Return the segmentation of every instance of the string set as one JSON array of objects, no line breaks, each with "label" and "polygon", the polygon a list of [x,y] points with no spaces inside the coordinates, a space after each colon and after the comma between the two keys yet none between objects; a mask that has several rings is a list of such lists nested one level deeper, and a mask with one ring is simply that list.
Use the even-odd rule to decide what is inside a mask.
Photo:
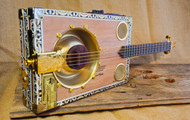
[{"label": "string set", "polygon": [[[111,59],[114,57],[116,57],[115,53],[114,55],[112,55],[108,56],[108,57],[105,57],[105,52],[106,54],[109,53],[114,53],[112,52],[108,52],[104,51],[104,52],[97,51],[93,51],[91,52],[74,53],[66,54],[62,54],[63,57],[67,59],[65,60],[69,63],[69,67],[70,66],[75,65],[79,65],[84,64],[91,63],[95,61],[97,61],[97,60],[100,55],[100,54],[104,53],[104,56],[101,57],[101,61],[102,59],[113,60]],[[133,45],[125,46],[120,49],[119,53],[123,54],[124,52],[124,57],[126,54],[130,54],[128,55],[129,57],[132,53],[134,57],[136,53],[136,55],[141,55],[141,54],[150,52],[154,51],[158,51],[168,49],[170,46],[170,44],[168,44],[165,42],[162,43],[158,43],[154,44],[156,43],[150,44],[142,44],[141,46],[139,45]],[[77,63],[75,64],[70,64],[71,63]],[[148,46],[143,46],[143,45],[147,45]],[[68,65],[64,65],[64,66],[68,66]],[[107,58],[109,57],[110,58],[109,59]],[[153,51],[150,51],[151,50]],[[67,57],[68,56],[70,57]]]}]

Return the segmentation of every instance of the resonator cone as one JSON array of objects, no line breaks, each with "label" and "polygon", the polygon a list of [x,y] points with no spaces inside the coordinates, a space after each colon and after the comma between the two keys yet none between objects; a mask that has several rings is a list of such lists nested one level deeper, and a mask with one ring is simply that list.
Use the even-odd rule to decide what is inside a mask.
[{"label": "resonator cone", "polygon": [[93,34],[89,31],[85,29],[81,28],[73,28],[73,29],[66,31],[63,35],[56,43],[54,47],[54,51],[56,51],[60,50],[63,52],[62,55],[63,56],[65,61],[64,62],[62,68],[60,72],[54,72],[54,75],[58,82],[63,86],[67,88],[78,88],[84,85],[89,81],[90,81],[92,77],[95,73],[98,65],[99,57],[99,47],[97,42]]}]

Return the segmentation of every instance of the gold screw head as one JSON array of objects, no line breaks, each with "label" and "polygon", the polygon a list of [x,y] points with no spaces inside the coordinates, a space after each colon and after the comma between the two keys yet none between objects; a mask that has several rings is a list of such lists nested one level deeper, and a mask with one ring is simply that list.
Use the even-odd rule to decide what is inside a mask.
[{"label": "gold screw head", "polygon": [[98,34],[94,33],[94,36],[97,37],[97,35]]},{"label": "gold screw head", "polygon": [[73,91],[72,87],[71,89],[70,87],[69,92],[72,93]]},{"label": "gold screw head", "polygon": [[99,48],[100,52],[102,49],[100,46]]},{"label": "gold screw head", "polygon": [[88,29],[88,26],[86,25],[83,26],[84,29]]},{"label": "gold screw head", "polygon": [[33,59],[29,59],[25,60],[25,66],[29,66],[32,65],[33,67],[35,60]]},{"label": "gold screw head", "polygon": [[27,81],[27,77],[23,77],[23,82],[26,82]]},{"label": "gold screw head", "polygon": [[98,64],[100,67],[101,63],[101,62],[99,62]]},{"label": "gold screw head", "polygon": [[25,68],[22,72],[22,78],[27,77],[28,73],[27,74],[26,70]]},{"label": "gold screw head", "polygon": [[62,36],[62,34],[60,33],[58,33],[56,34],[57,38],[61,38]]},{"label": "gold screw head", "polygon": [[70,28],[73,28],[76,27],[72,24],[70,24]]},{"label": "gold screw head", "polygon": [[169,54],[171,52],[169,51],[164,51],[165,54]]},{"label": "gold screw head", "polygon": [[85,89],[86,86],[84,85],[80,87],[83,89]]},{"label": "gold screw head", "polygon": [[95,75],[94,76],[93,74],[92,79],[95,79]]},{"label": "gold screw head", "polygon": [[57,85],[58,88],[62,86],[61,85],[59,82]]}]

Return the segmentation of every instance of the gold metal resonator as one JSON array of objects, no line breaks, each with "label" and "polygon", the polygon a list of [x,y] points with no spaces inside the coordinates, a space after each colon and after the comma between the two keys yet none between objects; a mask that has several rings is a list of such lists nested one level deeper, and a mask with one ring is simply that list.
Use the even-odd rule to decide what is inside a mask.
[{"label": "gold metal resonator", "polygon": [[80,28],[73,28],[62,34],[62,35],[56,43],[54,47],[54,51],[61,51],[61,56],[64,58],[61,69],[58,71],[54,71],[54,75],[58,82],[63,86],[70,89],[77,88],[84,86],[88,81],[92,79],[92,77],[95,73],[98,66],[99,60],[99,47],[95,37],[91,32],[86,29]]}]

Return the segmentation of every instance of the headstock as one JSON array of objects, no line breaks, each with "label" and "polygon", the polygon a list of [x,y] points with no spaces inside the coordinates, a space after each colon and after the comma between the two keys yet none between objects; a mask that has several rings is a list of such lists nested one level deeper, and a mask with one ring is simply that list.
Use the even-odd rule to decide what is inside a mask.
[{"label": "headstock", "polygon": [[171,41],[171,37],[172,36],[168,35],[166,37],[167,42],[170,43],[171,43],[171,49],[168,51],[164,51],[165,54],[168,54],[172,51],[170,50],[174,48],[177,47],[173,45],[177,43],[173,41]]}]

